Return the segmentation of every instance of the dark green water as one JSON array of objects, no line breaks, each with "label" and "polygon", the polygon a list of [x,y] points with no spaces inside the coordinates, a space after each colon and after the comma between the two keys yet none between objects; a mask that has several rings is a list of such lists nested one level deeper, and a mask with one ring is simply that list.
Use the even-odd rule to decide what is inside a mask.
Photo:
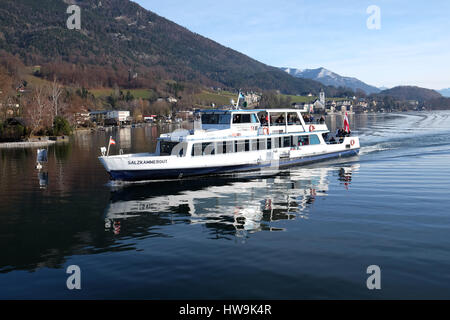
[{"label": "dark green water", "polygon": [[[350,118],[353,132],[361,137],[361,156],[293,168],[272,177],[218,177],[117,187],[109,184],[107,175],[97,159],[99,147],[105,145],[110,133],[118,143],[111,151],[139,152],[153,150],[158,133],[174,129],[151,127],[96,133],[78,133],[69,143],[50,147],[48,164],[40,175],[35,168],[36,149],[0,150],[0,298],[46,299],[153,298],[211,299],[218,298],[272,299],[333,298],[450,298],[450,112],[356,115]],[[67,290],[66,267],[77,264],[81,270],[81,290]],[[367,290],[368,265],[378,265],[381,269],[381,290]],[[329,116],[328,123],[333,129],[343,120]]]}]

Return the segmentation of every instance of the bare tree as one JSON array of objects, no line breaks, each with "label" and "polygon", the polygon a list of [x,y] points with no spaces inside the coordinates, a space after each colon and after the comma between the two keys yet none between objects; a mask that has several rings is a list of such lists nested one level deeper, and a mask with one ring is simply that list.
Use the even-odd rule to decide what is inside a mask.
[{"label": "bare tree", "polygon": [[51,87],[51,95],[52,109],[54,117],[58,116],[59,106],[59,99],[62,93],[62,87],[57,81],[56,77],[54,77],[54,80]]},{"label": "bare tree", "polygon": [[25,112],[25,117],[31,130],[30,135],[33,135],[37,130],[46,126],[50,123],[51,118],[50,114],[52,110],[52,106],[48,98],[47,88],[43,86],[37,86],[34,90],[32,98],[27,102],[27,106]]},{"label": "bare tree", "polygon": [[8,108],[8,104],[11,96],[12,84],[12,78],[7,74],[7,70],[2,66],[0,66],[0,110],[1,118],[6,118],[6,113]]}]

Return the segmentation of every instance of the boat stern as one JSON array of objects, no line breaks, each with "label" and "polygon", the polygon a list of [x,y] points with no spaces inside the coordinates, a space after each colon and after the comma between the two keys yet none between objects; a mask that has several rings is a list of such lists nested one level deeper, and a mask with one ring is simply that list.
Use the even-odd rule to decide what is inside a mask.
[{"label": "boat stern", "polygon": [[355,154],[358,154],[360,149],[360,141],[358,137],[355,137],[351,136],[349,137],[345,137],[343,142],[342,143],[346,150],[351,150],[355,152]]}]

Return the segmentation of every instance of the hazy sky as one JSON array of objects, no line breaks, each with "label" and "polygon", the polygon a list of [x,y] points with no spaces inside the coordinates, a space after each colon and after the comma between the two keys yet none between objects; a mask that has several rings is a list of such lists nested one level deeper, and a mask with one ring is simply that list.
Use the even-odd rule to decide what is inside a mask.
[{"label": "hazy sky", "polygon": [[[189,29],[269,65],[280,67],[309,68],[324,67],[344,76],[352,76],[376,86],[416,85],[429,88],[440,89],[450,87],[450,1],[414,1],[398,0],[372,1],[271,0],[212,1],[202,0],[134,0],[140,5]],[[377,5],[381,11],[380,30],[369,29],[366,22],[371,15],[366,12],[370,5]]]}]

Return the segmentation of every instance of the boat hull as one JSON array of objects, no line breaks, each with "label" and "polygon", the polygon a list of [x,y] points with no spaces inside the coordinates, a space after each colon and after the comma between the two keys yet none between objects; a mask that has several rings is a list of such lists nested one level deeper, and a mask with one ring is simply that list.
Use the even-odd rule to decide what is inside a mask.
[{"label": "boat hull", "polygon": [[259,170],[266,168],[284,168],[292,166],[301,165],[335,158],[355,156],[359,153],[359,148],[355,149],[345,150],[321,154],[311,155],[294,158],[279,159],[276,161],[265,161],[253,164],[227,165],[194,168],[150,169],[120,170],[111,170],[108,172],[112,180],[129,181],[161,180],[180,179],[187,177],[224,174],[244,172]]}]

